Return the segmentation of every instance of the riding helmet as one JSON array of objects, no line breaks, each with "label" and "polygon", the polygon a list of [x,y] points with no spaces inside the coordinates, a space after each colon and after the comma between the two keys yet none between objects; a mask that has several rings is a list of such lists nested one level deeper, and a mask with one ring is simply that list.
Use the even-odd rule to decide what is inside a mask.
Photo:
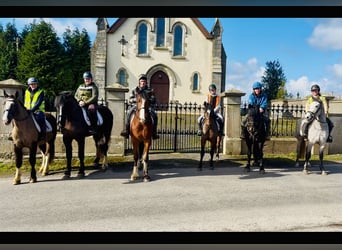
[{"label": "riding helmet", "polygon": [[84,72],[83,77],[84,78],[91,78],[92,79],[93,78],[91,73],[87,71],[88,72]]},{"label": "riding helmet", "polygon": [[317,90],[320,91],[320,89],[319,85],[315,84],[313,86],[312,84],[311,91]]},{"label": "riding helmet", "polygon": [[214,90],[216,90],[216,85],[214,84],[210,84],[209,87],[209,91]]},{"label": "riding helmet", "polygon": [[34,77],[30,77],[27,82],[29,86],[30,85],[33,83],[39,84],[38,80],[36,80],[38,79]]},{"label": "riding helmet", "polygon": [[138,81],[139,79],[139,82],[142,78],[143,79],[147,81],[147,77],[146,74],[140,74],[139,77]]},{"label": "riding helmet", "polygon": [[253,84],[252,88],[255,89],[261,89],[262,88],[262,84],[260,82],[257,82],[253,83]]}]

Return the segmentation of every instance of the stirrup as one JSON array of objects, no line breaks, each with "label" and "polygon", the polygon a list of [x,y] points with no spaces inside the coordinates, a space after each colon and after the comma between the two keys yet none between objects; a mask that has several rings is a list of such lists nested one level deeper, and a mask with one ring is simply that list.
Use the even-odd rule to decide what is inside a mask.
[{"label": "stirrup", "polygon": [[198,136],[202,136],[202,131],[200,130],[198,130],[197,133]]},{"label": "stirrup", "polygon": [[333,142],[332,136],[330,134],[327,139],[327,143],[329,143]]}]

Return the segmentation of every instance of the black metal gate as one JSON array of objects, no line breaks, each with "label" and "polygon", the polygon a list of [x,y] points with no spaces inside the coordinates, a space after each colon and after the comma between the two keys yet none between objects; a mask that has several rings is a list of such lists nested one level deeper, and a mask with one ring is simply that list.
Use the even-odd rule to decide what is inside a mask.
[{"label": "black metal gate", "polygon": [[[158,117],[158,134],[161,138],[152,141],[151,152],[200,152],[200,138],[197,134],[198,126],[198,119],[202,112],[202,106],[195,103],[186,103],[182,104],[178,102],[171,102],[168,104],[157,104],[155,107]],[[125,154],[132,153],[132,146],[129,138],[126,143]],[[125,102],[126,114],[130,107],[130,105],[127,100]],[[208,151],[210,147],[208,142],[206,149]],[[222,152],[222,142],[221,144],[220,151]]]}]

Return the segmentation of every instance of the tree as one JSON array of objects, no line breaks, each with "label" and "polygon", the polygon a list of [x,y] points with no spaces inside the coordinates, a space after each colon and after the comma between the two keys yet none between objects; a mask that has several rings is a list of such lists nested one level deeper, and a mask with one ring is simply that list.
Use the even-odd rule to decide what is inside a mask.
[{"label": "tree", "polygon": [[270,100],[278,98],[284,98],[288,95],[285,88],[286,78],[284,74],[283,70],[278,60],[274,60],[276,61],[270,61],[266,62],[266,69],[263,76],[262,77],[262,81],[261,79],[264,89],[265,93],[268,95],[268,99]]},{"label": "tree", "polygon": [[77,27],[76,29],[72,31],[67,28],[63,35],[63,45],[65,49],[66,57],[67,72],[65,72],[69,77],[69,86],[68,84],[69,89],[74,90],[83,82],[82,74],[86,71],[90,71],[90,52],[91,44],[89,36],[87,32],[83,29],[81,34]]},{"label": "tree", "polygon": [[0,52],[1,50],[0,57],[0,80],[5,80],[9,78],[17,79],[16,78],[15,69],[17,65],[17,52],[19,48],[19,36],[16,28],[14,24],[9,23],[6,25],[6,29],[5,32],[1,26],[0,29]]},{"label": "tree", "polygon": [[49,110],[53,109],[53,102],[56,91],[58,92],[60,83],[63,82],[63,76],[65,61],[65,56],[64,49],[58,37],[51,24],[41,21],[39,24],[34,23],[29,27],[29,31],[25,36],[21,50],[18,53],[18,64],[16,73],[19,81],[26,82],[27,78],[34,76],[38,78],[40,85],[46,92],[46,109]]}]

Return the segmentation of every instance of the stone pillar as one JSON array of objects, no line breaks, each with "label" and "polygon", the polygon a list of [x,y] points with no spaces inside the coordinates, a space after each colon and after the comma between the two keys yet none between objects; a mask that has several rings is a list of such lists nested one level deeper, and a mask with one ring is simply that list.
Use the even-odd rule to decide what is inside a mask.
[{"label": "stone pillar", "polygon": [[108,153],[111,154],[124,155],[125,151],[125,145],[126,139],[121,136],[120,137],[120,133],[124,127],[125,119],[125,93],[129,91],[129,89],[125,88],[118,84],[113,84],[112,86],[108,86],[105,88],[107,99],[107,104],[108,108],[112,111],[114,117],[112,133],[111,140]]},{"label": "stone pillar", "polygon": [[[27,86],[13,79],[6,79],[8,80],[0,81],[0,103],[4,103],[5,99],[4,96],[4,92],[5,90],[7,94],[11,95],[15,95],[16,92],[18,92],[18,99],[23,100],[24,89],[25,91],[26,87]],[[13,142],[8,140],[9,133],[12,131],[12,125],[4,125],[1,121],[0,126],[0,146],[3,150],[2,154],[11,153],[13,149],[12,143]],[[0,114],[3,114],[3,111],[4,105],[0,105]]]},{"label": "stone pillar", "polygon": [[241,104],[241,97],[246,94],[238,90],[230,90],[221,94],[221,98],[223,99],[225,123],[225,136],[222,141],[223,145],[223,154],[230,155],[240,155],[242,151],[242,142],[240,138],[241,128],[241,116],[240,112]]}]

